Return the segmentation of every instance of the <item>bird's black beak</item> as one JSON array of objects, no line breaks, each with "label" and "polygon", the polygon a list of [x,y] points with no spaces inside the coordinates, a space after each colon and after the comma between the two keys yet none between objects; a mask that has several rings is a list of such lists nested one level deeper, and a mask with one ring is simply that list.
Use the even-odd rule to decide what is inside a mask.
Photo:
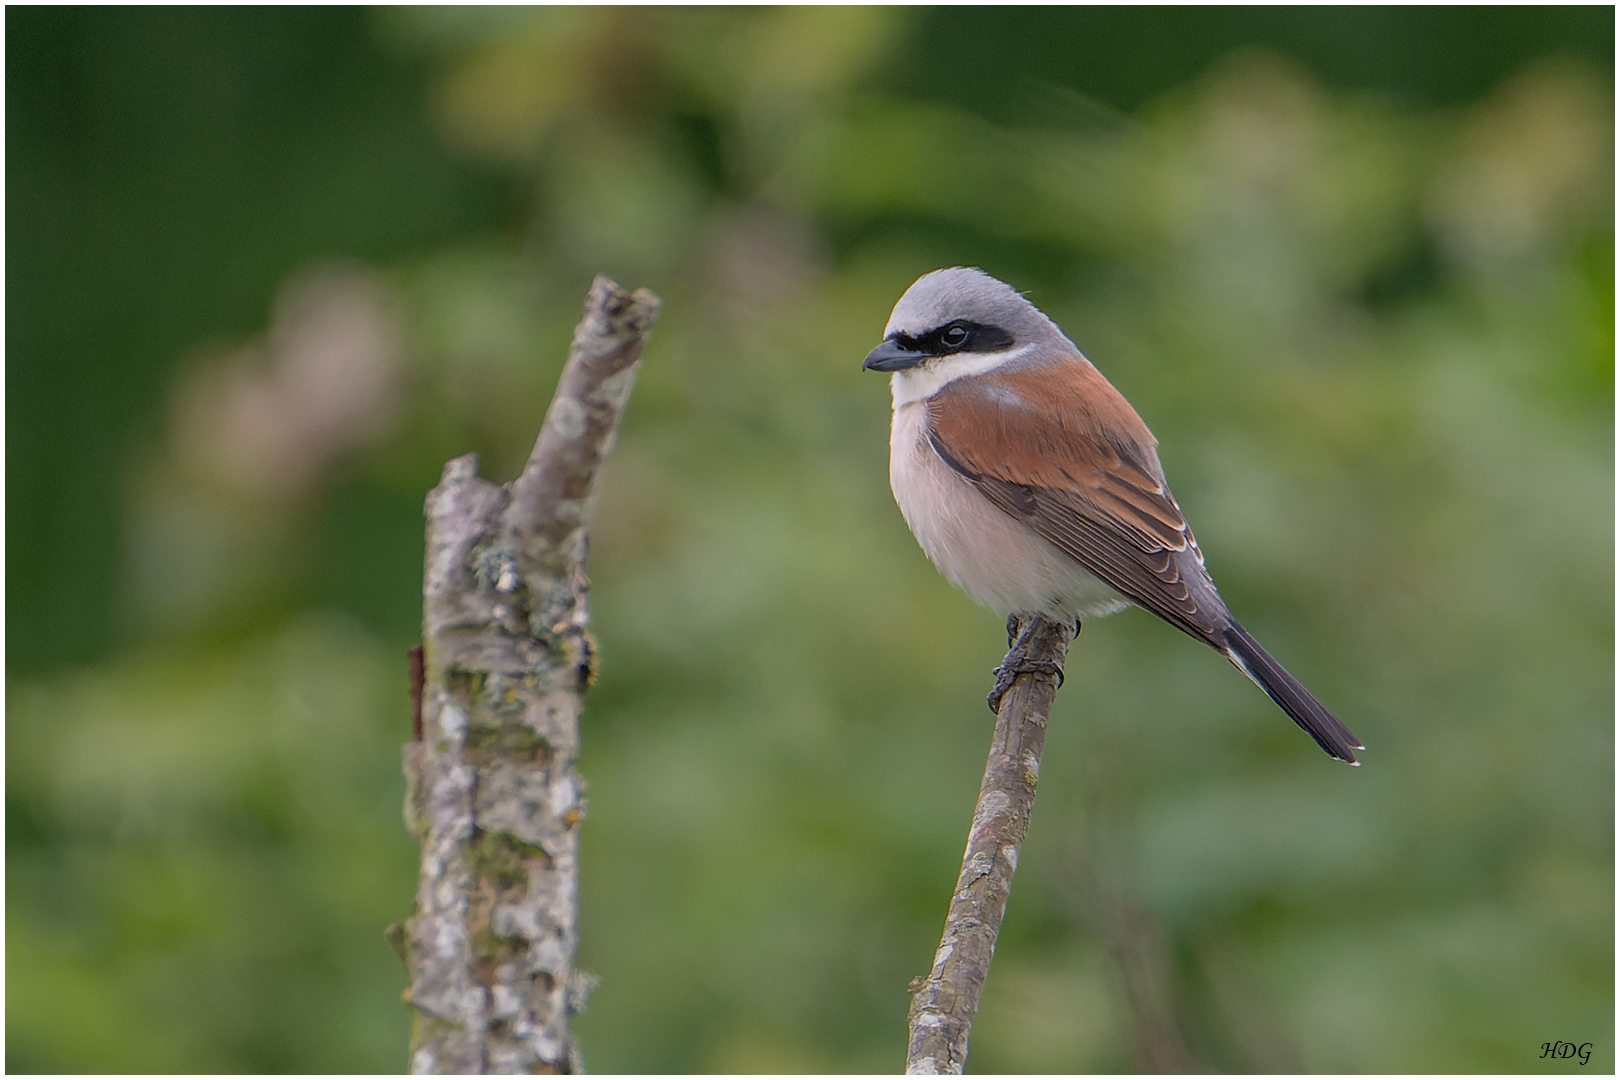
[{"label": "bird's black beak", "polygon": [[914,367],[930,359],[929,354],[913,349],[906,348],[892,338],[885,341],[869,353],[863,365],[863,370],[875,370],[883,372],[891,372]]}]

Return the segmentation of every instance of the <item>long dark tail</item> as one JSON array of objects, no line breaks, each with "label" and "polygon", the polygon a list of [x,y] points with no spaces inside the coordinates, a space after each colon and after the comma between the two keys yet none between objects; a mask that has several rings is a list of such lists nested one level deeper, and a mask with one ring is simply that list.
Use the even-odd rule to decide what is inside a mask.
[{"label": "long dark tail", "polygon": [[1247,675],[1331,756],[1354,765],[1359,764],[1353,750],[1365,749],[1358,739],[1319,701],[1296,679],[1270,656],[1249,633],[1234,621],[1224,630],[1225,652],[1229,659]]}]

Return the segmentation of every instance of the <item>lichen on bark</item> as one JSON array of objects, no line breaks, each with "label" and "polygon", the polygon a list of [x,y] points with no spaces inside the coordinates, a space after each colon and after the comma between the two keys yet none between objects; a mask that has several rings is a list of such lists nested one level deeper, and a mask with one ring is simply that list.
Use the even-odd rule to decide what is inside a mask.
[{"label": "lichen on bark", "polygon": [[452,460],[427,500],[421,737],[405,745],[406,821],[422,852],[414,914],[390,935],[408,962],[413,1020],[410,1067],[414,1073],[554,1073],[583,1071],[567,1020],[580,1006],[589,978],[573,970],[577,917],[578,827],[584,815],[583,784],[575,772],[583,695],[595,677],[595,652],[586,603],[586,526],[600,465],[611,449],[646,334],[660,306],[645,289],[632,294],[599,276],[591,290],[557,391],[528,464],[513,484],[501,486],[479,477],[473,454]]}]

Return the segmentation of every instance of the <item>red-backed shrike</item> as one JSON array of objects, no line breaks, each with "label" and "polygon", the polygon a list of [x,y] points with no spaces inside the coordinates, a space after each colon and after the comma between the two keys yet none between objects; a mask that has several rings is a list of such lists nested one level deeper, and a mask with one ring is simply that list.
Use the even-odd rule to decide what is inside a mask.
[{"label": "red-backed shrike", "polygon": [[[950,581],[996,611],[1074,621],[1111,614],[1135,603],[1217,650],[1260,687],[1331,756],[1356,765],[1360,743],[1339,720],[1259,645],[1230,614],[1205,568],[1203,557],[1164,478],[1153,435],[1132,408],[1052,321],[1010,286],[973,268],[950,268],[927,274],[912,285],[895,307],[881,344],[868,355],[863,368],[894,373],[890,476],[895,499],[921,547]],[[1011,677],[1005,670],[991,707]]]}]

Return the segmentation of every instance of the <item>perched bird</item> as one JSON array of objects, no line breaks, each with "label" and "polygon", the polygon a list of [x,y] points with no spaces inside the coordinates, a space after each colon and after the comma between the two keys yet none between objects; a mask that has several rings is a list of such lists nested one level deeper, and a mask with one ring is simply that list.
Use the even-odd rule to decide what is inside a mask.
[{"label": "perched bird", "polygon": [[[1205,567],[1202,554],[1167,485],[1152,434],[1136,412],[1051,320],[1013,288],[977,269],[958,267],[931,272],[917,280],[896,304],[880,345],[867,356],[863,368],[892,373],[891,488],[915,539],[946,577],[977,601],[1000,612],[1072,621],[1111,614],[1135,603],[1220,652],[1259,686],[1331,756],[1355,765],[1361,744],[1339,720],[1259,645],[1230,614]],[[1033,670],[1015,643],[990,699],[993,710],[1018,670]]]}]

